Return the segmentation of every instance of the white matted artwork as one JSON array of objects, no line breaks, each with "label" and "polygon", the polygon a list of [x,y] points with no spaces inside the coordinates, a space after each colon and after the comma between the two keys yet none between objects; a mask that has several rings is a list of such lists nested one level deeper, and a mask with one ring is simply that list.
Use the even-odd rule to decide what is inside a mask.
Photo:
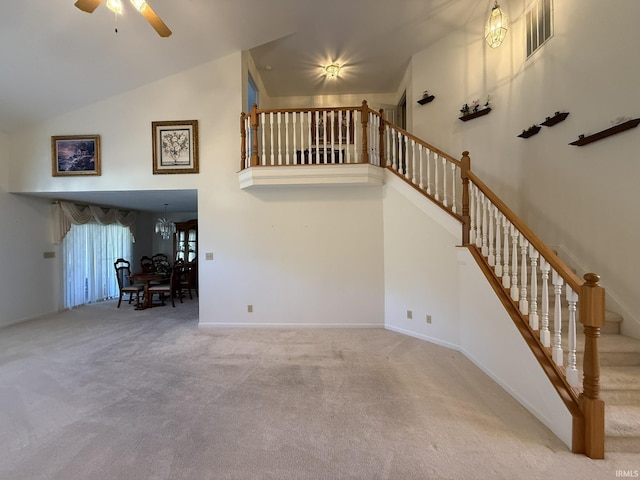
[{"label": "white matted artwork", "polygon": [[187,120],[185,121],[164,121],[152,122],[153,152],[153,174],[194,173],[199,173],[198,152],[198,120]]}]

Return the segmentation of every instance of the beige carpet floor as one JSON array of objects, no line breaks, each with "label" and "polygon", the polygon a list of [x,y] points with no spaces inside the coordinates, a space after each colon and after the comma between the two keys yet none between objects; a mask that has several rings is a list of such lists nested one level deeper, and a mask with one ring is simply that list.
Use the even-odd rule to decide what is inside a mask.
[{"label": "beige carpet floor", "polygon": [[139,312],[125,304],[117,310],[114,301],[91,305],[0,329],[0,478],[8,480],[55,480],[346,479],[615,479],[619,470],[640,471],[638,454],[613,453],[598,462],[572,453],[553,434],[460,353],[381,329],[219,329],[198,327],[197,299],[183,303]]}]

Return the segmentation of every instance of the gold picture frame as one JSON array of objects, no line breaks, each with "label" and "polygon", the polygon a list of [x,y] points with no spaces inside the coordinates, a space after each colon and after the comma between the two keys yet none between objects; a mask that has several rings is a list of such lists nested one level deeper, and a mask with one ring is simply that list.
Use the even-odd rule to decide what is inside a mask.
[{"label": "gold picture frame", "polygon": [[183,121],[162,121],[152,122],[153,160],[153,174],[166,174],[199,173],[198,138],[198,120],[185,120]]},{"label": "gold picture frame", "polygon": [[92,175],[97,176],[101,176],[100,139],[100,135],[67,135],[63,136],[51,136],[52,165],[52,176],[88,176]]}]

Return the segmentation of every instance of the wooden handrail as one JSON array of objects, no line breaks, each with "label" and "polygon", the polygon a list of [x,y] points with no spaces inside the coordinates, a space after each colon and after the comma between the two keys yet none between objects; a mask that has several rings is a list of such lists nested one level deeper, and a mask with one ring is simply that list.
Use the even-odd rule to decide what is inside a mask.
[{"label": "wooden handrail", "polygon": [[583,283],[575,273],[561,261],[557,255],[494,193],[470,170],[465,174],[482,192],[507,218],[524,236],[535,248],[564,280],[568,283],[574,291],[578,292]]},{"label": "wooden handrail", "polygon": [[[458,167],[462,167],[461,161],[457,159],[428,143],[422,140],[403,129],[391,123],[384,119],[381,119],[381,123],[392,128],[398,132],[426,148],[442,157],[446,158],[450,162],[458,166]],[[375,115],[379,115],[379,113],[371,110]]]}]

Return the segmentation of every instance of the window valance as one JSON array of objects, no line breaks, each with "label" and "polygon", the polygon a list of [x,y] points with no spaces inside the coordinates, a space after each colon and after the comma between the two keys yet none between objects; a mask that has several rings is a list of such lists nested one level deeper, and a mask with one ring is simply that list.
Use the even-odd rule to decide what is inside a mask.
[{"label": "window valance", "polygon": [[107,225],[115,223],[128,227],[135,242],[135,224],[138,212],[113,208],[104,207],[93,205],[79,205],[69,202],[59,201],[53,205],[53,226],[54,230],[53,235],[54,243],[60,243],[70,229],[72,224],[85,224],[91,222],[96,222],[103,225]]}]

